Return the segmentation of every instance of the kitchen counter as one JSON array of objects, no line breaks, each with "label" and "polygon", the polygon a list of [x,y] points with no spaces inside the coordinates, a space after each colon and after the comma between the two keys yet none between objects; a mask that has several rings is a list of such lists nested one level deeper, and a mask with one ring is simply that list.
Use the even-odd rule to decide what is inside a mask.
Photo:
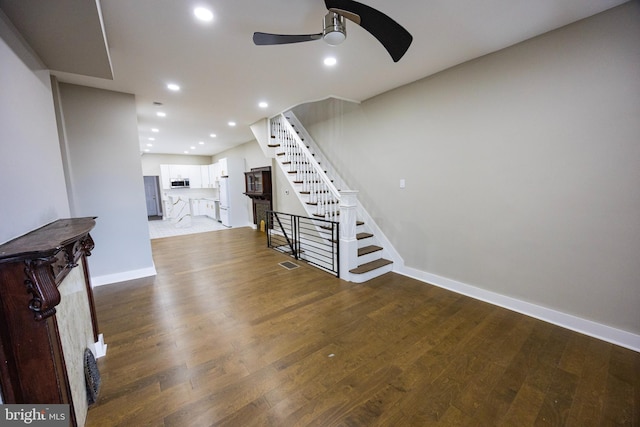
[{"label": "kitchen counter", "polygon": [[195,217],[198,216],[205,216],[215,220],[219,220],[219,200],[215,198],[203,197],[193,197],[189,199],[190,209],[191,215]]},{"label": "kitchen counter", "polygon": [[184,196],[177,196],[169,195],[167,204],[168,212],[167,216],[176,227],[182,228],[191,226],[191,218],[190,199]]}]

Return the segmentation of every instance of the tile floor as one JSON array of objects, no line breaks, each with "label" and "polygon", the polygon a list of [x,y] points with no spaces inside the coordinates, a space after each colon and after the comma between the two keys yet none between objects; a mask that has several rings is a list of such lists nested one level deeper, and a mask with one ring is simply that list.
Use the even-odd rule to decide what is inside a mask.
[{"label": "tile floor", "polygon": [[191,226],[187,227],[177,227],[169,220],[156,220],[148,221],[150,238],[153,239],[205,232],[228,229],[219,222],[210,218],[202,216],[191,217]]}]

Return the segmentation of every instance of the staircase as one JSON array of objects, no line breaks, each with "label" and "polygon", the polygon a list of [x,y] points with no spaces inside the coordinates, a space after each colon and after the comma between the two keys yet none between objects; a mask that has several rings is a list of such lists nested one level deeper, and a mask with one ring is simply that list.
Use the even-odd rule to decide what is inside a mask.
[{"label": "staircase", "polygon": [[[356,214],[341,215],[342,190],[347,188],[344,182],[325,158],[313,140],[291,111],[271,119],[269,123],[270,140],[268,145],[282,170],[288,178],[299,199],[303,205],[309,217],[330,221],[340,222],[340,240],[353,240],[348,244],[341,245],[342,257],[347,260],[347,269],[343,268],[340,276],[346,280],[361,283],[393,270],[393,262],[385,257],[385,250],[368,225],[356,216],[361,213],[368,217],[361,208]],[[317,224],[318,234],[322,234],[322,226]]]}]

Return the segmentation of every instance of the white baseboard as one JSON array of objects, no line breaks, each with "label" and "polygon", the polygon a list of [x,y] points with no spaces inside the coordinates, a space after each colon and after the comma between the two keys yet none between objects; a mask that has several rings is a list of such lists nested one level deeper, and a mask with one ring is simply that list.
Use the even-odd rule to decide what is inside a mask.
[{"label": "white baseboard", "polygon": [[393,270],[397,273],[461,294],[535,318],[623,347],[640,353],[640,335],[635,334],[589,320],[537,305],[493,292],[450,279],[415,269],[405,267],[401,270]]},{"label": "white baseboard", "polygon": [[100,276],[91,277],[92,288],[121,282],[131,280],[147,277],[154,276],[158,273],[156,273],[155,264],[152,267],[136,270],[127,271],[118,273]]}]

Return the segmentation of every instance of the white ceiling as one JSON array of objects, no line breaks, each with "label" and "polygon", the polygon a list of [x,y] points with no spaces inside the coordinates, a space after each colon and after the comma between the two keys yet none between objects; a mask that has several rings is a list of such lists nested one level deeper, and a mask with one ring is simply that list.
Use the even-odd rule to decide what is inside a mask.
[{"label": "white ceiling", "polygon": [[[60,81],[136,94],[141,151],[153,136],[151,153],[212,155],[253,139],[248,125],[298,104],[331,96],[360,101],[477,57],[490,53],[621,4],[627,0],[438,0],[362,1],[394,18],[414,36],[413,43],[404,57],[396,64],[374,37],[352,22],[347,23],[348,38],[342,45],[331,47],[321,41],[275,46],[255,46],[251,40],[254,31],[288,34],[321,33],[321,22],[326,11],[323,0],[101,0],[54,0],[0,0],[1,8]],[[194,19],[193,10],[198,5],[208,6],[214,13],[213,21],[205,24]],[[338,64],[328,69],[322,62],[327,55],[336,56]],[[174,93],[165,89],[168,82],[178,83],[182,90]],[[268,109],[259,109],[258,101],[269,102]],[[159,110],[165,111],[168,117],[160,118],[154,114]],[[234,129],[226,125],[230,119],[238,123]],[[105,78],[112,69],[113,79]],[[104,31],[100,26],[100,10]],[[110,57],[111,67],[104,60]]]}]

